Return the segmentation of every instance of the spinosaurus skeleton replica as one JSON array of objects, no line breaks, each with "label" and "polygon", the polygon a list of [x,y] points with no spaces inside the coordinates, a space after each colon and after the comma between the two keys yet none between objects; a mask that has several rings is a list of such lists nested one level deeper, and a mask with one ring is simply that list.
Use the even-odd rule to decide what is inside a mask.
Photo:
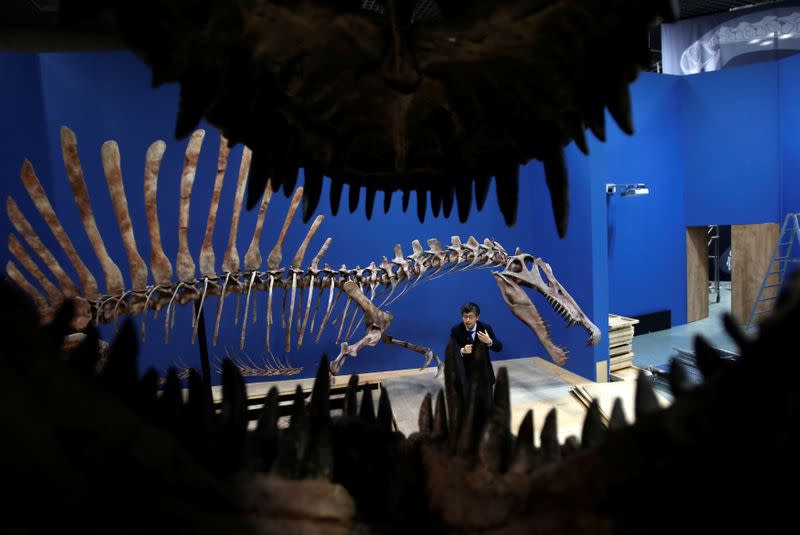
[{"label": "spinosaurus skeleton replica", "polygon": [[[60,288],[50,282],[14,234],[9,235],[9,249],[14,258],[34,277],[47,295],[42,295],[11,259],[6,266],[9,277],[32,297],[45,321],[65,299],[75,300],[72,328],[79,332],[91,324],[116,322],[119,317],[142,314],[141,329],[145,337],[147,311],[165,309],[165,342],[174,324],[176,306],[193,302],[193,340],[204,321],[202,315],[208,296],[219,296],[212,342],[217,343],[226,296],[237,295],[234,324],[239,322],[239,296],[246,294],[239,346],[244,348],[251,299],[253,303],[252,322],[256,322],[256,300],[252,293],[267,293],[266,328],[266,352],[271,353],[270,333],[273,322],[273,297],[276,289],[283,289],[282,322],[285,334],[285,352],[291,352],[293,327],[297,329],[296,347],[301,349],[306,332],[312,335],[321,303],[326,300],[326,308],[315,335],[318,342],[343,293],[348,297],[338,317],[340,352],[329,368],[335,376],[348,356],[355,357],[362,347],[374,346],[383,340],[425,355],[424,369],[435,359],[441,372],[442,360],[431,350],[387,335],[393,315],[381,309],[421,282],[456,272],[481,268],[502,268],[493,273],[504,300],[516,316],[534,331],[555,363],[564,365],[568,352],[551,341],[547,325],[522,287],[537,289],[570,326],[578,324],[588,330],[588,344],[597,344],[601,334],[555,277],[548,263],[519,250],[512,256],[497,242],[487,238],[482,244],[472,237],[463,242],[455,235],[446,248],[436,239],[428,240],[429,250],[414,240],[412,255],[405,256],[400,245],[395,245],[395,258],[361,268],[319,266],[332,241],[327,238],[307,268],[303,263],[308,248],[325,217],[317,215],[288,267],[283,265],[282,247],[289,227],[303,196],[303,187],[296,188],[279,235],[262,270],[261,235],[272,192],[268,187],[261,201],[253,234],[242,265],[236,244],[243,197],[250,164],[250,150],[243,149],[226,251],[218,273],[212,241],[229,152],[227,140],[221,136],[217,170],[199,262],[200,277],[188,245],[190,199],[205,131],[194,131],[186,149],[180,188],[178,250],[173,280],[173,267],[162,248],[156,198],[158,175],[166,144],[158,140],[147,149],[144,179],[145,206],[151,247],[149,269],[138,250],[124,188],[117,142],[109,141],[102,146],[102,161],[114,210],[129,263],[131,286],[126,288],[120,270],[107,251],[95,220],[78,153],[76,136],[69,128],[61,127],[61,144],[66,171],[84,228],[104,272],[106,292],[100,293],[96,279],[76,252],[71,238],[60,222],[29,160],[22,165],[21,179],[36,208],[63,249],[80,279],[80,291],[45,245],[13,198],[7,197],[7,214],[16,230],[58,281]],[[347,342],[363,320],[367,334],[353,344]],[[239,360],[240,367],[250,376],[259,371]],[[352,303],[356,303],[346,331],[345,326]],[[152,272],[154,282],[150,285],[147,273]],[[312,307],[315,289],[317,294],[316,306]],[[364,316],[355,323],[359,310]]]}]

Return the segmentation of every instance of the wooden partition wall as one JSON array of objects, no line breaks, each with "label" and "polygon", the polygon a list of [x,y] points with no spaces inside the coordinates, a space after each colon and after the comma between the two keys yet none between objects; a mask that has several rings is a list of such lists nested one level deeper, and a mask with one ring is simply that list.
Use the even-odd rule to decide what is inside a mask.
[{"label": "wooden partition wall", "polygon": [[[742,325],[746,323],[754,305],[781,229],[777,223],[731,225],[732,240],[731,245],[731,312],[735,320]],[[709,312],[707,227],[703,226],[686,227],[687,275],[687,322],[692,322],[707,317]],[[774,296],[777,292],[777,287],[765,291],[765,296]],[[778,283],[778,275],[772,275],[769,283]],[[761,308],[772,308],[773,302],[762,303]],[[778,270],[777,262],[772,271]]]},{"label": "wooden partition wall", "polygon": [[703,226],[686,227],[687,286],[687,322],[693,322],[707,317],[709,312],[708,285],[709,281],[708,272],[708,260],[707,227]]},{"label": "wooden partition wall", "polygon": [[[731,245],[732,257],[732,286],[731,311],[735,320],[740,324],[746,323],[755,303],[770,261],[780,230],[778,223],[765,223],[767,224],[732,225],[732,241]],[[766,289],[765,296],[773,296],[777,294],[778,288]],[[761,303],[760,307],[771,309],[774,303]],[[772,275],[769,283],[778,283],[778,275]],[[777,263],[771,270],[775,272],[778,268]]]}]

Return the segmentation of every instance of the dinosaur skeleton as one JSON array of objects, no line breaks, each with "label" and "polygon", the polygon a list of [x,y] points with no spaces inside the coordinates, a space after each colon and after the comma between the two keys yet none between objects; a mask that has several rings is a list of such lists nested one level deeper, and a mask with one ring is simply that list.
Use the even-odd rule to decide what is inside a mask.
[{"label": "dinosaur skeleton", "polygon": [[[306,332],[319,341],[343,293],[347,298],[341,312],[331,323],[339,322],[336,344],[341,344],[338,357],[330,363],[331,372],[337,375],[347,357],[355,357],[362,348],[383,342],[411,349],[425,356],[424,369],[435,359],[440,371],[443,364],[431,349],[392,337],[387,332],[393,318],[384,308],[422,282],[469,269],[502,268],[494,274],[503,297],[515,315],[535,332],[554,361],[561,366],[566,362],[566,351],[552,343],[546,324],[522,287],[537,289],[569,325],[581,324],[589,334],[588,344],[597,344],[601,334],[554,276],[549,264],[519,250],[512,256],[497,242],[488,238],[481,242],[471,236],[464,242],[455,235],[448,246],[429,238],[427,250],[417,239],[412,242],[413,253],[407,257],[399,244],[394,247],[394,258],[352,269],[343,264],[338,270],[319,264],[332,243],[327,237],[308,267],[302,267],[306,253],[325,216],[317,215],[288,266],[283,263],[283,245],[288,229],[303,198],[303,187],[296,188],[279,235],[263,267],[260,240],[272,193],[268,188],[263,195],[250,245],[241,263],[236,242],[251,153],[245,147],[239,167],[233,211],[221,273],[217,272],[212,240],[229,152],[226,138],[221,137],[216,177],[199,262],[200,276],[188,246],[189,210],[198,159],[205,134],[203,130],[194,131],[186,149],[180,187],[178,251],[174,270],[162,247],[156,200],[158,173],[166,145],[158,140],[147,149],[144,180],[145,204],[151,249],[149,269],[155,282],[148,284],[148,267],[138,250],[122,178],[119,149],[113,140],[102,146],[102,163],[130,269],[131,288],[125,289],[121,271],[109,255],[94,217],[89,194],[80,164],[75,133],[62,126],[61,141],[66,171],[84,228],[104,273],[105,293],[100,293],[94,277],[78,256],[28,160],[23,164],[21,175],[26,190],[80,277],[80,289],[72,282],[11,197],[7,199],[7,215],[18,232],[57,279],[60,289],[39,269],[15,235],[9,235],[9,251],[45,291],[46,296],[35,289],[12,260],[7,265],[8,276],[30,295],[46,321],[66,298],[76,303],[72,327],[78,332],[90,324],[116,322],[119,317],[142,314],[142,338],[146,332],[146,310],[164,311],[164,334],[166,342],[174,325],[176,306],[194,302],[193,337],[197,334],[208,296],[218,296],[212,343],[217,344],[226,297],[237,295],[234,324],[239,322],[241,295],[245,295],[239,347],[244,349],[252,299],[252,323],[257,321],[254,292],[267,293],[266,330],[266,353],[272,352],[273,299],[277,289],[284,289],[281,311],[285,352],[291,351],[293,327],[297,330],[296,347],[301,349]],[[366,334],[354,343],[347,342],[363,322]],[[327,303],[320,323],[315,323],[323,299]],[[251,375],[254,367],[241,362],[240,367]]]}]

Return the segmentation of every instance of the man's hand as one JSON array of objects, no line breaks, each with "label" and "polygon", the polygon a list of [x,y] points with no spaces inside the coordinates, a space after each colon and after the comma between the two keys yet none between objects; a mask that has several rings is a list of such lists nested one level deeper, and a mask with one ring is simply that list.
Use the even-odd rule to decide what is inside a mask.
[{"label": "man's hand", "polygon": [[477,336],[481,342],[485,343],[486,345],[490,345],[492,344],[492,340],[490,336],[488,335],[488,331],[479,332],[481,331],[477,332]]},{"label": "man's hand", "polygon": [[473,345],[471,344],[466,344],[461,350],[462,355],[471,354]]}]

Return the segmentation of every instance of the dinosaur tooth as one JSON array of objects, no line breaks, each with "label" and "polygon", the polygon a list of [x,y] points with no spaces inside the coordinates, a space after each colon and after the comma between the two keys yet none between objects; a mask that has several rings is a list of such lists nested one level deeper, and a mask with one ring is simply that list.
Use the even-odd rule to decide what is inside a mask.
[{"label": "dinosaur tooth", "polygon": [[291,164],[285,164],[282,166],[275,166],[274,176],[279,180],[285,197],[289,198],[295,189],[297,183],[299,172],[299,168]]},{"label": "dinosaur tooth", "polygon": [[332,215],[336,216],[338,212],[340,205],[341,200],[341,196],[343,189],[343,182],[340,180],[331,179],[330,191],[329,192],[329,197]]},{"label": "dinosaur tooth", "polygon": [[432,395],[429,391],[427,392],[421,404],[418,417],[418,424],[419,432],[423,435],[430,435],[433,430],[433,418]]},{"label": "dinosaur tooth", "polygon": [[459,350],[455,341],[451,339],[448,343],[445,352],[445,389],[447,406],[449,421],[448,444],[451,449],[455,448],[459,432],[461,428],[465,410],[465,400],[466,392],[464,382],[465,373],[463,367],[463,361],[460,357]]},{"label": "dinosaur tooth", "polygon": [[731,314],[723,314],[723,324],[725,329],[728,334],[741,350],[743,350],[751,345],[751,341],[747,337],[735,320]]},{"label": "dinosaur tooth", "polygon": [[358,374],[353,374],[349,379],[344,399],[343,414],[349,417],[356,417],[358,413],[357,391],[359,379]]},{"label": "dinosaur tooth", "polygon": [[684,366],[679,359],[673,357],[670,361],[670,367],[668,375],[669,385],[673,396],[677,398],[685,394],[689,387],[688,377]]},{"label": "dinosaur tooth", "polygon": [[455,186],[452,182],[454,181],[449,181],[449,183],[444,186],[442,190],[442,209],[443,217],[449,218],[454,204],[455,190]]},{"label": "dinosaur tooth", "polygon": [[138,347],[138,343],[131,318],[126,318],[119,332],[110,347],[107,361],[102,373],[103,382],[123,400],[131,400],[134,393],[138,377],[136,366]]},{"label": "dinosaur tooth", "polygon": [[417,187],[416,191],[417,205],[417,212],[418,218],[421,223],[424,223],[427,206],[426,190],[421,187]]},{"label": "dinosaur tooth", "polygon": [[350,183],[349,186],[348,196],[349,206],[349,212],[353,213],[357,210],[359,201],[360,191],[360,186],[354,183]]},{"label": "dinosaur tooth", "polygon": [[278,391],[276,387],[271,387],[264,399],[263,405],[258,420],[255,433],[257,451],[261,464],[261,471],[267,472],[271,467],[277,454],[278,446],[278,430],[277,426],[279,417],[279,408]]},{"label": "dinosaur tooth", "polygon": [[182,139],[192,133],[200,122],[204,114],[209,103],[208,95],[206,93],[207,84],[199,84],[194,80],[183,79],[180,83],[180,98],[175,130],[175,138]]},{"label": "dinosaur tooth", "polygon": [[479,212],[482,210],[486,200],[489,190],[491,178],[490,176],[480,176],[475,179],[475,194],[476,206]]},{"label": "dinosaur tooth", "polygon": [[430,197],[431,209],[434,217],[438,218],[441,211],[442,205],[442,190],[441,186],[437,185],[432,187],[430,191]]},{"label": "dinosaur tooth", "polygon": [[393,427],[393,414],[389,397],[388,392],[386,388],[382,388],[379,398],[377,414],[377,423],[383,428],[388,431],[392,431]]},{"label": "dinosaur tooth", "polygon": [[303,186],[302,211],[302,217],[303,223],[307,223],[313,215],[317,208],[322,190],[322,186],[323,176],[322,172],[318,169],[307,167],[303,170],[305,178]]},{"label": "dinosaur tooth", "polygon": [[563,238],[566,234],[568,221],[569,209],[569,197],[568,178],[566,164],[564,158],[563,148],[559,147],[549,153],[544,160],[544,168],[546,181],[551,197],[551,201],[557,229],[559,237]]},{"label": "dinosaur tooth", "polygon": [[526,413],[519,427],[509,468],[509,473],[524,473],[530,470],[533,465],[533,459],[535,455],[534,444],[533,410],[529,409]]},{"label": "dinosaur tooth", "polygon": [[458,207],[459,222],[464,223],[468,220],[472,205],[472,181],[467,179],[461,179],[456,184],[456,196]]},{"label": "dinosaur tooth", "polygon": [[384,190],[384,214],[386,214],[390,211],[392,199],[393,191],[389,189],[385,189],[387,190]]},{"label": "dinosaur tooth", "polygon": [[179,431],[182,405],[182,400],[181,387],[176,368],[170,365],[167,373],[165,383],[161,395],[158,399],[157,418],[162,428],[168,432],[175,434]]},{"label": "dinosaur tooth", "polygon": [[402,213],[406,213],[408,209],[410,198],[411,190],[407,189],[403,189],[402,194]]},{"label": "dinosaur tooth", "polygon": [[587,125],[597,139],[603,142],[606,142],[604,106],[598,104],[592,104],[589,109],[585,121]]},{"label": "dinosaur tooth", "polygon": [[100,356],[98,348],[99,340],[99,330],[93,325],[88,325],[84,330],[85,337],[81,343],[72,354],[68,362],[71,368],[86,376],[91,376],[96,373],[97,363]]},{"label": "dinosaur tooth", "polygon": [[621,399],[616,397],[613,404],[611,414],[609,418],[609,429],[614,430],[623,428],[627,426],[627,423],[624,412]]},{"label": "dinosaur tooth", "polygon": [[369,389],[365,389],[362,394],[362,399],[360,408],[359,415],[360,420],[367,422],[375,422],[375,414],[373,401],[372,396],[372,391]]},{"label": "dinosaur tooth", "polygon": [[649,379],[643,370],[638,372],[635,394],[635,415],[637,420],[642,416],[658,411],[660,407],[655,392]]},{"label": "dinosaur tooth", "polygon": [[493,405],[487,422],[483,430],[478,449],[478,458],[482,465],[491,473],[503,473],[507,470],[510,455],[511,437],[510,421],[511,414],[508,373],[507,368],[503,367],[498,372],[495,385]]},{"label": "dinosaur tooth", "polygon": [[371,185],[367,185],[365,189],[366,189],[365,205],[365,212],[367,220],[371,220],[377,190]]},{"label": "dinosaur tooth", "polygon": [[576,145],[579,149],[584,155],[589,155],[589,150],[586,139],[584,130],[585,126],[580,122],[578,122],[572,132],[572,136],[574,141]]},{"label": "dinosaur tooth", "polygon": [[312,424],[319,426],[321,422],[328,422],[330,414],[329,407],[330,386],[329,365],[328,356],[324,353],[320,359],[318,368],[313,385],[310,404],[310,413]]},{"label": "dinosaur tooth", "polygon": [[606,428],[602,421],[598,401],[593,399],[588,409],[582,426],[581,443],[583,448],[593,448],[602,444],[605,438]]},{"label": "dinosaur tooth", "polygon": [[496,174],[496,188],[498,204],[505,221],[506,225],[511,226],[515,224],[517,215],[519,181],[519,166],[515,163],[512,164]]},{"label": "dinosaur tooth", "polygon": [[581,447],[580,441],[578,439],[575,435],[571,435],[566,438],[564,443],[560,449],[562,458],[566,458],[577,452]]},{"label": "dinosaur tooth", "polygon": [[616,122],[622,131],[629,135],[634,134],[633,120],[631,110],[631,104],[628,84],[624,82],[620,82],[610,96],[607,104],[609,112]]},{"label": "dinosaur tooth", "polygon": [[540,435],[540,442],[541,452],[548,463],[560,459],[560,450],[558,438],[557,423],[557,416],[556,409],[552,408],[548,413],[545,419]]},{"label": "dinosaur tooth", "polygon": [[448,419],[446,407],[444,390],[440,389],[437,394],[435,412],[432,429],[432,434],[435,439],[443,440],[447,438],[448,434]]},{"label": "dinosaur tooth", "polygon": [[709,379],[721,371],[726,368],[726,362],[722,357],[719,352],[712,347],[704,338],[697,336],[694,341],[695,355],[696,361],[698,368],[703,375],[705,379]]},{"label": "dinosaur tooth", "polygon": [[469,404],[456,448],[456,454],[470,462],[474,459],[488,414],[490,404],[489,400],[491,387],[488,376],[489,370],[488,356],[485,348],[480,345],[474,348],[474,356],[472,364]]}]

